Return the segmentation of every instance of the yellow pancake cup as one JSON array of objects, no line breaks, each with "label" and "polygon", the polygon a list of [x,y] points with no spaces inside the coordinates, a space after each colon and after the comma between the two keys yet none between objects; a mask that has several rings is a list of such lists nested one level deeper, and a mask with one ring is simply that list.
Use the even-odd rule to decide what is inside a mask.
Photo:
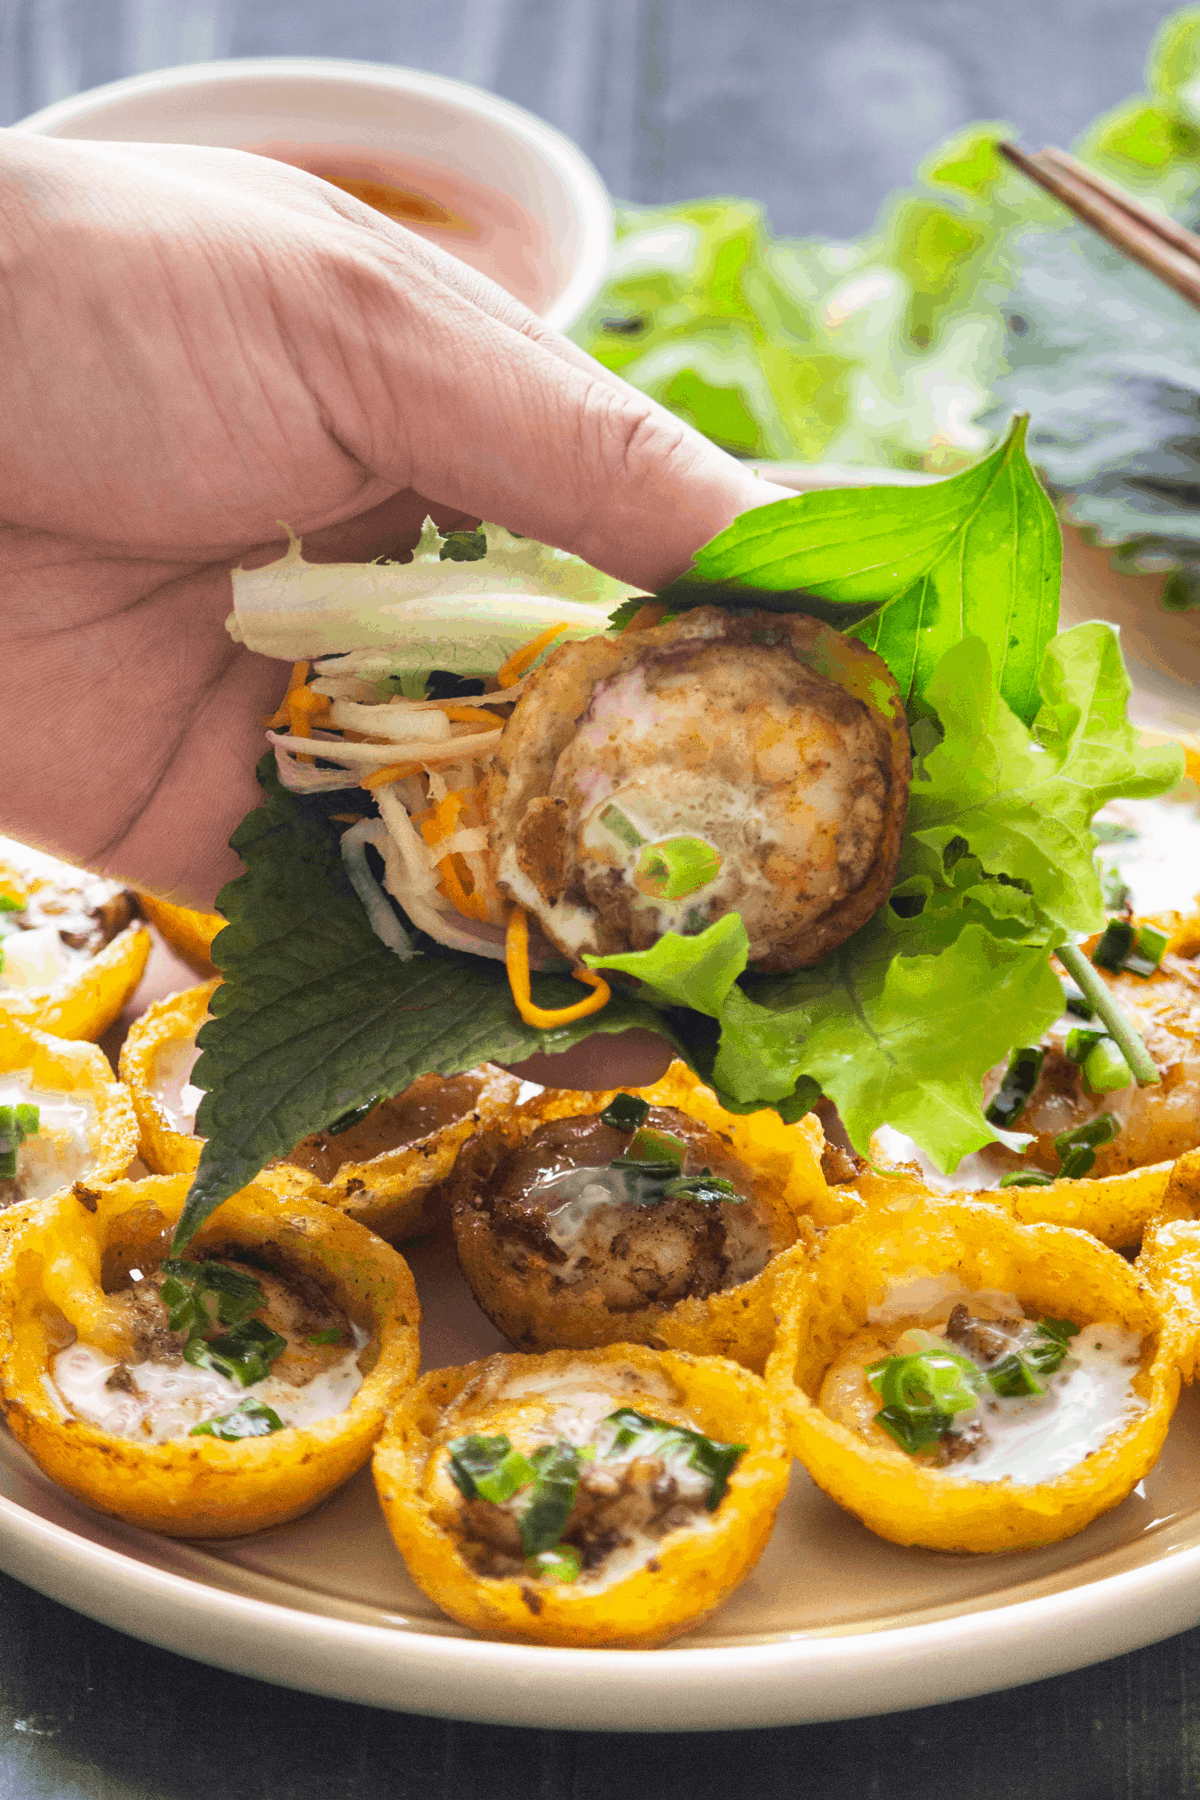
[{"label": "yellow pancake cup", "polygon": [[[750,1572],[767,1542],[791,1467],[779,1418],[762,1381],[730,1362],[624,1344],[591,1351],[560,1351],[537,1357],[509,1355],[428,1374],[394,1410],[373,1459],[376,1485],[389,1528],[415,1582],[444,1612],[486,1637],[568,1646],[648,1646],[679,1634],[706,1618]],[[672,1530],[656,1545],[652,1561],[602,1586],[480,1575],[464,1553],[458,1530],[458,1496],[447,1468],[447,1444],[460,1433],[507,1433],[519,1449],[563,1401],[562,1380],[578,1371],[596,1389],[611,1389],[613,1410],[624,1405],[725,1442],[746,1443],[718,1508],[699,1525]],[[505,1393],[508,1383],[519,1384],[520,1393]]]},{"label": "yellow pancake cup", "polygon": [[600,1113],[624,1090],[654,1107],[675,1107],[726,1139],[734,1155],[753,1172],[769,1211],[773,1254],[764,1269],[751,1279],[703,1298],[688,1297],[672,1304],[651,1304],[633,1311],[609,1311],[585,1282],[567,1288],[549,1264],[532,1250],[519,1277],[508,1263],[488,1220],[480,1214],[454,1221],[459,1262],[480,1304],[510,1341],[526,1349],[587,1348],[613,1342],[644,1343],[730,1358],[760,1373],[775,1336],[775,1276],[778,1257],[793,1246],[812,1244],[817,1230],[847,1217],[859,1203],[827,1184],[821,1170],[822,1130],[813,1115],[787,1126],[774,1111],[732,1115],[684,1064],[676,1061],[659,1082],[647,1088],[603,1091],[548,1090],[496,1123],[506,1147],[514,1150],[546,1122]]},{"label": "yellow pancake cup", "polygon": [[[23,1024],[0,1019],[0,1078],[18,1076],[36,1093],[51,1094],[87,1108],[87,1147],[78,1179],[89,1183],[114,1181],[125,1174],[138,1149],[138,1127],[129,1090],[115,1078],[106,1057],[93,1043],[56,1038]],[[35,1152],[42,1134],[53,1142],[60,1133],[48,1122],[26,1145]],[[38,1202],[29,1200],[18,1203],[22,1210]]]},{"label": "yellow pancake cup", "polygon": [[[22,989],[0,989],[0,1021],[27,1025],[66,1039],[97,1040],[119,1016],[141,981],[152,944],[146,925],[137,920],[120,931],[104,948],[74,971],[47,986]],[[55,885],[52,879],[31,874],[0,856],[0,894],[22,901],[43,887]],[[79,873],[63,864],[64,876],[75,877]]]},{"label": "yellow pancake cup", "polygon": [[210,953],[212,942],[227,922],[221,915],[192,909],[158,897],[144,890],[138,890],[138,898],[146,917],[172,950],[198,975],[207,980],[215,973]]},{"label": "yellow pancake cup", "polygon": [[106,1269],[155,1266],[162,1258],[188,1193],[188,1178],[179,1175],[97,1186],[78,1198],[69,1193],[31,1208],[0,1250],[0,1395],[11,1432],[49,1476],[86,1504],[137,1526],[179,1537],[226,1538],[280,1525],[310,1510],[364,1464],[383,1425],[386,1408],[417,1376],[419,1308],[410,1271],[396,1251],[329,1208],[301,1201],[285,1202],[254,1184],[225,1202],[194,1238],[188,1252],[257,1257],[267,1266],[309,1277],[369,1336],[358,1360],[366,1378],[343,1412],[317,1422],[231,1443],[206,1435],[145,1444],[104,1432],[56,1405],[45,1380],[52,1355],[73,1337],[120,1356],[118,1314],[101,1285]]},{"label": "yellow pancake cup", "polygon": [[157,1064],[160,1054],[176,1043],[182,1047],[194,1042],[196,1034],[207,1017],[211,998],[220,982],[216,979],[154,1003],[133,1023],[120,1052],[119,1071],[130,1092],[137,1118],[140,1156],[150,1170],[157,1174],[193,1173],[198,1163],[204,1140],[197,1135],[179,1132],[156,1096]]},{"label": "yellow pancake cup", "polygon": [[[1176,1313],[1164,1309],[1146,1275],[1082,1232],[1047,1224],[1021,1225],[986,1203],[930,1200],[907,1210],[867,1213],[827,1234],[814,1261],[791,1269],[779,1285],[780,1332],[766,1371],[768,1383],[785,1413],[792,1450],[821,1488],[875,1532],[899,1544],[962,1552],[1004,1552],[1038,1547],[1069,1537],[1121,1502],[1154,1464],[1161,1450],[1179,1393],[1183,1324]],[[1131,1385],[1146,1409],[1114,1429],[1099,1448],[1062,1474],[1039,1483],[971,1480],[964,1465],[934,1468],[912,1460],[898,1445],[873,1443],[824,1413],[816,1401],[825,1375],[888,1291],[918,1276],[947,1276],[969,1293],[995,1289],[1016,1296],[1028,1317],[1051,1316],[1084,1325],[1111,1322],[1142,1337],[1142,1360]]]}]

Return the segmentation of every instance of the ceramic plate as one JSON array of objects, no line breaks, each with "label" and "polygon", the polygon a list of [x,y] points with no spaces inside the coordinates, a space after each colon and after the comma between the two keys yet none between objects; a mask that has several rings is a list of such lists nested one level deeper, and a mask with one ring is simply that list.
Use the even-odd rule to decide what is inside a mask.
[{"label": "ceramic plate", "polygon": [[[875,1537],[825,1497],[798,1466],[769,1546],[753,1575],[705,1626],[657,1652],[564,1650],[482,1642],[441,1614],[410,1581],[383,1523],[367,1470],[305,1519],[273,1532],[210,1547],[162,1540],[94,1514],[47,1481],[0,1427],[0,1567],[58,1601],[161,1647],[247,1675],[345,1700],[461,1719],[538,1727],[676,1731],[791,1724],[901,1710],[993,1691],[1085,1666],[1164,1638],[1200,1623],[1200,1395],[1184,1395],[1159,1464],[1119,1508],[1064,1545],[1024,1555],[970,1558],[899,1548]],[[1153,607],[1151,584],[1112,575],[1105,558],[1068,533],[1063,623],[1100,615],[1122,623],[1144,722],[1167,729],[1193,722],[1200,649],[1178,639],[1177,618]],[[427,1319],[421,1334],[427,1367],[463,1362],[503,1345],[459,1276],[451,1247],[443,1242],[408,1247]],[[159,946],[137,1000],[141,1006],[196,979]]]}]

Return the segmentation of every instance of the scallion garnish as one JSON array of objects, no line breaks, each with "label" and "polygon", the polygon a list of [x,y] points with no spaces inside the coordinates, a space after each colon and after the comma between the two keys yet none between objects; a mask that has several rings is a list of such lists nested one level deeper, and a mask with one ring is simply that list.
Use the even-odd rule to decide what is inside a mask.
[{"label": "scallion garnish", "polygon": [[628,1093],[618,1093],[598,1117],[601,1124],[624,1132],[634,1132],[643,1124],[650,1110],[649,1103]]},{"label": "scallion garnish", "polygon": [[1067,1059],[1077,1065],[1082,1065],[1093,1048],[1109,1034],[1100,1029],[1085,1029],[1075,1028],[1070,1031],[1066,1038],[1064,1048]]},{"label": "scallion garnish", "polygon": [[526,1558],[557,1547],[575,1502],[581,1463],[579,1451],[574,1445],[561,1442],[536,1449],[529,1460],[535,1472],[531,1495],[517,1522]]},{"label": "scallion garnish", "polygon": [[483,559],[487,553],[486,535],[482,529],[466,530],[451,530],[444,534],[439,549],[439,560],[452,560],[458,562],[465,562]]},{"label": "scallion garnish", "polygon": [[160,1292],[167,1310],[170,1329],[197,1335],[219,1322],[227,1326],[239,1325],[264,1303],[263,1289],[255,1277],[217,1262],[196,1263],[180,1259],[169,1259],[161,1265],[165,1277]]},{"label": "scallion garnish", "polygon": [[1133,1079],[1131,1070],[1119,1046],[1106,1034],[1092,1047],[1083,1064],[1083,1075],[1086,1086],[1094,1094],[1113,1092],[1129,1087]]},{"label": "scallion garnish", "polygon": [[273,1409],[256,1399],[248,1397],[229,1412],[212,1418],[193,1427],[188,1435],[211,1435],[226,1442],[268,1435],[285,1428],[283,1421]]},{"label": "scallion garnish", "polygon": [[999,1397],[1024,1397],[1045,1393],[1045,1384],[1038,1377],[1024,1356],[1015,1352],[1002,1357],[987,1373],[987,1379],[993,1390]]},{"label": "scallion garnish", "polygon": [[682,1170],[687,1148],[685,1141],[674,1134],[642,1125],[636,1130],[629,1146],[628,1160],[633,1163],[652,1164],[658,1166],[669,1165],[677,1172]]},{"label": "scallion garnish", "polygon": [[617,1427],[608,1454],[618,1454],[635,1447],[639,1455],[667,1457],[686,1449],[688,1466],[707,1477],[710,1485],[705,1504],[708,1511],[715,1511],[726,1491],[729,1477],[747,1446],[720,1442],[688,1428],[641,1414],[631,1407],[618,1409],[604,1420],[604,1424]]},{"label": "scallion garnish", "polygon": [[1119,1046],[1139,1086],[1156,1085],[1161,1078],[1139,1034],[1116,1002],[1105,983],[1079,946],[1065,943],[1055,951],[1060,961],[1074,979],[1113,1039]]},{"label": "scallion garnish", "polygon": [[449,1444],[448,1471],[455,1484],[468,1500],[478,1498],[478,1481],[491,1475],[514,1450],[510,1440],[505,1434],[493,1435],[472,1434],[454,1440]]},{"label": "scallion garnish", "polygon": [[1131,972],[1147,980],[1159,968],[1169,940],[1167,935],[1148,923],[1136,928],[1128,919],[1110,919],[1091,955],[1092,964],[1113,973]]},{"label": "scallion garnish", "polygon": [[996,1395],[1003,1397],[1020,1397],[1037,1395],[1046,1392],[1046,1384],[1039,1377],[1057,1372],[1068,1352],[1070,1338],[1078,1333],[1079,1328],[1069,1321],[1052,1319],[1039,1320],[1031,1341],[1024,1349],[1001,1358],[987,1373],[987,1379]]},{"label": "scallion garnish", "polygon": [[734,1184],[725,1178],[713,1176],[711,1170],[706,1168],[697,1176],[681,1177],[668,1183],[664,1189],[662,1198],[666,1200],[684,1198],[703,1203],[729,1202],[735,1204],[743,1204],[745,1197],[739,1194]]},{"label": "scallion garnish", "polygon": [[1112,1114],[1104,1113],[1071,1131],[1057,1135],[1055,1139],[1055,1148],[1061,1160],[1060,1177],[1066,1179],[1077,1179],[1087,1174],[1094,1165],[1096,1148],[1113,1141],[1121,1129],[1120,1123]]},{"label": "scallion garnish", "polygon": [[956,1413],[974,1408],[982,1378],[974,1362],[949,1350],[931,1349],[907,1355],[892,1355],[869,1365],[865,1371],[869,1382],[884,1403],[874,1420],[911,1455],[929,1446],[948,1431]]},{"label": "scallion garnish", "polygon": [[1041,1046],[1020,1048],[1012,1052],[1000,1087],[985,1111],[987,1121],[1004,1129],[1010,1128],[1018,1118],[1034,1092],[1046,1052]]},{"label": "scallion garnish", "polygon": [[647,841],[623,811],[615,805],[609,804],[600,815],[599,823],[628,848],[641,848]]},{"label": "scallion garnish", "polygon": [[1063,981],[1062,985],[1064,993],[1064,1008],[1067,1013],[1086,1021],[1094,1017],[1094,1009],[1090,1002],[1073,981]]},{"label": "scallion garnish", "polygon": [[722,860],[715,848],[702,839],[691,837],[676,837],[648,845],[641,852],[632,881],[638,891],[651,898],[671,901],[684,898],[712,882],[720,871]]},{"label": "scallion garnish", "polygon": [[560,1544],[553,1548],[541,1551],[532,1556],[526,1558],[526,1569],[531,1577],[561,1584],[568,1584],[577,1580],[582,1570],[582,1558],[574,1546],[569,1544]]},{"label": "scallion garnish", "polygon": [[335,1327],[307,1336],[305,1340],[308,1345],[319,1346],[336,1344],[342,1342],[344,1335],[341,1328]]},{"label": "scallion garnish", "polygon": [[0,913],[13,913],[25,910],[25,903],[10,895],[0,894]]},{"label": "scallion garnish", "polygon": [[1052,1185],[1055,1177],[1043,1171],[1035,1169],[1017,1169],[1009,1172],[1002,1176],[999,1184],[1000,1188],[1019,1187],[1042,1187]]},{"label": "scallion garnish", "polygon": [[273,1362],[287,1347],[287,1340],[257,1319],[247,1319],[228,1333],[210,1340],[198,1335],[191,1336],[184,1347],[183,1356],[193,1367],[214,1369],[248,1387],[266,1378]]},{"label": "scallion garnish", "polygon": [[0,1179],[15,1179],[17,1172],[17,1154],[26,1138],[37,1134],[40,1128],[40,1112],[38,1106],[28,1103],[0,1105]]}]

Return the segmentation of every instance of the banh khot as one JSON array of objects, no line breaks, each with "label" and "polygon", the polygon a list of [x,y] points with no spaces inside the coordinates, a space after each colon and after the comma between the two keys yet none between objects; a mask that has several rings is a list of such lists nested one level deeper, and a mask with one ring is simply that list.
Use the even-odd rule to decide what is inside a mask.
[{"label": "banh khot", "polygon": [[[430,1229],[444,1203],[443,1187],[465,1139],[516,1102],[521,1083],[493,1065],[448,1078],[427,1073],[402,1092],[350,1110],[323,1131],[309,1136],[263,1170],[263,1180],[284,1197],[295,1195],[333,1205],[389,1241],[397,1242]],[[200,1053],[196,1040],[219,982],[212,981],[152,1005],[132,1027],[121,1050],[120,1067],[138,1115],[140,1153],[148,1168],[159,1173],[192,1172],[204,1146],[196,1128],[196,1113],[204,1095],[191,1078]]]},{"label": "banh khot", "polygon": [[606,1349],[507,1357],[429,1374],[395,1409],[374,1457],[375,1482],[389,1527],[415,1581],[450,1615],[486,1635],[574,1645],[655,1643],[697,1624],[747,1575],[764,1546],[788,1480],[788,1464],[777,1414],[760,1379],[723,1360],[617,1344]]},{"label": "banh khot", "polygon": [[112,1180],[124,1174],[137,1151],[137,1125],[129,1092],[115,1077],[103,1053],[91,1043],[57,1039],[29,1027],[0,1019],[0,1210],[46,1198],[75,1183]]},{"label": "banh khot", "polygon": [[5,839],[0,839],[0,1019],[43,1029],[63,1038],[98,1038],[116,1018],[137,987],[149,955],[150,936],[141,920],[136,895],[119,884],[91,875]]},{"label": "banh khot", "polygon": [[382,1425],[385,1405],[417,1374],[419,1310],[410,1272],[395,1250],[331,1208],[280,1199],[265,1189],[247,1188],[223,1210],[221,1228],[198,1236],[187,1259],[166,1254],[186,1195],[187,1177],[151,1177],[74,1189],[26,1213],[5,1236],[0,1254],[0,1310],[6,1343],[0,1355],[0,1395],[10,1430],[47,1473],[92,1507],[171,1535],[225,1537],[278,1524],[309,1509],[362,1465]]},{"label": "banh khot", "polygon": [[[221,901],[231,924],[217,944],[226,989],[200,1065],[209,1125],[185,1227],[207,1215],[226,1191],[344,1113],[433,1070],[445,1076],[637,1025],[661,1030],[733,1110],[773,1107],[794,1121],[819,1104],[857,1154],[887,1124],[948,1172],[998,1135],[983,1115],[982,1079],[1015,1050],[1038,1043],[1063,1009],[1051,953],[1071,953],[1105,923],[1090,823],[1102,806],[1170,791],[1183,771],[1176,747],[1142,745],[1124,716],[1129,687],[1113,631],[1093,623],[1057,635],[1058,525],[1025,457],[1020,423],[975,467],[927,488],[830,491],[786,498],[745,515],[698,553],[688,574],[655,596],[634,594],[572,558],[492,527],[440,536],[429,523],[409,564],[308,565],[295,541],[278,564],[234,575],[233,635],[252,649],[293,663],[288,693],[267,727],[263,806],[235,836],[247,871]],[[297,1077],[288,1047],[303,1036],[310,1066]]]},{"label": "banh khot", "polygon": [[1185,1322],[1161,1297],[1151,1271],[1136,1268],[1084,1233],[1046,1224],[1022,1225],[982,1202],[928,1199],[921,1204],[866,1212],[827,1233],[809,1264],[790,1266],[776,1296],[781,1325],[766,1377],[787,1418],[792,1450],[820,1486],[873,1530],[900,1543],[960,1552],[1027,1549],[1071,1535],[1125,1498],[1158,1457],[1178,1395]]},{"label": "banh khot", "polygon": [[526,1351],[641,1341],[726,1356],[760,1372],[774,1337],[774,1273],[781,1254],[812,1243],[817,1229],[847,1216],[855,1204],[829,1188],[822,1173],[820,1133],[811,1119],[787,1127],[769,1110],[745,1117],[727,1113],[684,1065],[676,1062],[661,1081],[648,1089],[597,1093],[550,1090],[480,1130],[463,1147],[448,1186],[458,1260],[480,1306],[513,1344]]}]

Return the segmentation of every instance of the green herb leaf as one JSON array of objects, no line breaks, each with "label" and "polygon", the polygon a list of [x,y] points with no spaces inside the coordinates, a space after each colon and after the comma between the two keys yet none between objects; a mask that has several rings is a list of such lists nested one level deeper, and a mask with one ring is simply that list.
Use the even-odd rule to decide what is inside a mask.
[{"label": "green herb leaf", "polygon": [[253,1276],[215,1261],[193,1262],[169,1258],[162,1266],[165,1278],[160,1290],[163,1303],[167,1307],[170,1330],[193,1334],[205,1332],[215,1322],[230,1326],[240,1324],[265,1302],[262,1286]]},{"label": "green herb leaf", "polygon": [[1090,833],[1091,815],[1116,794],[1148,796],[1164,792],[1183,778],[1183,754],[1174,746],[1143,750],[1125,715],[1130,686],[1113,629],[1093,622],[1065,632],[1049,644],[1040,678],[1042,702],[1032,734],[996,695],[987,648],[971,638],[949,650],[927,692],[945,733],[942,743],[924,759],[922,780],[914,782],[910,795],[909,828],[918,841],[938,850],[963,835],[985,871],[1028,882],[1041,912],[1060,929],[1090,932],[1102,922],[1103,910]]},{"label": "green herb leaf", "polygon": [[472,1434],[452,1440],[448,1446],[448,1471],[455,1484],[469,1501],[478,1497],[478,1480],[488,1478],[513,1452],[511,1441],[505,1434],[492,1435]]},{"label": "green herb leaf", "polygon": [[571,1544],[561,1544],[552,1549],[544,1550],[526,1558],[526,1570],[531,1577],[559,1584],[569,1584],[577,1580],[582,1570],[582,1558],[578,1550]]},{"label": "green herb leaf", "polygon": [[229,1412],[216,1416],[193,1427],[188,1435],[207,1435],[231,1442],[268,1435],[285,1428],[284,1422],[274,1410],[253,1397],[248,1397]]},{"label": "green herb leaf", "polygon": [[659,595],[675,608],[713,602],[712,587],[724,588],[723,599],[809,610],[807,596],[816,595],[841,607],[868,605],[878,616],[856,626],[853,633],[884,657],[906,698],[923,695],[943,654],[968,634],[981,638],[997,671],[999,692],[1018,718],[1031,721],[1039,706],[1037,681],[1045,648],[1057,626],[1062,546],[1056,517],[1024,454],[1025,419],[1016,419],[999,447],[972,468],[937,484],[909,489],[879,487],[824,490],[750,510],[698,552],[689,574]]},{"label": "green herb leaf", "polygon": [[692,837],[678,837],[646,845],[639,858],[633,877],[634,886],[649,897],[671,901],[686,897],[715,880],[721,869],[721,858],[718,852],[704,840]]},{"label": "green herb leaf", "polygon": [[379,1103],[380,1096],[373,1096],[362,1105],[352,1108],[330,1123],[325,1129],[329,1135],[341,1135],[363,1121],[375,1108]]},{"label": "green herb leaf", "polygon": [[443,535],[439,551],[439,561],[469,562],[483,559],[487,553],[487,540],[483,529],[451,531]]},{"label": "green herb leaf", "polygon": [[[378,1096],[399,1093],[425,1071],[454,1075],[492,1060],[506,1065],[540,1051],[557,1052],[593,1032],[664,1026],[659,1013],[638,999],[618,993],[597,1017],[545,1032],[525,1026],[514,1009],[503,964],[446,950],[419,938],[419,954],[403,962],[377,939],[342,867],[338,834],[317,806],[288,793],[278,783],[273,756],[259,766],[265,804],[242,823],[232,841],[248,872],[225,888],[218,902],[230,923],[213,946],[225,978],[212,1000],[213,1018],[202,1028],[195,1082],[206,1090],[196,1123],[206,1142],[174,1243],[181,1250],[214,1208],[302,1139]],[[533,998],[539,1006],[562,1007],[578,999],[578,985],[566,975],[534,974]]]}]

